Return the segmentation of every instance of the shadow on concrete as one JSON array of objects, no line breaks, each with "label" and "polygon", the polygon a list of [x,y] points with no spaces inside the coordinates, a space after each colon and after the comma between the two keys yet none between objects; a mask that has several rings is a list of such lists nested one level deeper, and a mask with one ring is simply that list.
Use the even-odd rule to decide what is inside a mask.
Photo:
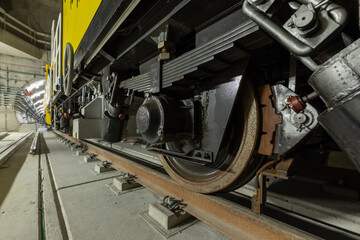
[{"label": "shadow on concrete", "polygon": [[47,165],[47,169],[51,187],[52,195],[55,205],[55,209],[59,223],[61,232],[61,238],[65,240],[68,240],[69,238],[66,227],[65,220],[61,207],[60,201],[57,192],[55,185],[55,183],[53,173],[50,166],[50,162],[47,154],[51,153],[50,152],[45,139],[44,136],[43,132],[40,132],[38,137],[39,139],[38,146],[39,144],[38,150],[40,155],[40,159],[44,159],[45,164]]},{"label": "shadow on concrete", "polygon": [[[1,208],[3,202],[7,195],[17,175],[25,161],[28,156],[29,151],[34,135],[32,135],[25,140],[22,145],[0,168],[0,206]],[[38,156],[34,156],[34,160],[38,161]]]},{"label": "shadow on concrete", "polygon": [[39,147],[37,149],[37,154],[46,154],[50,153],[49,149],[47,145],[44,137],[42,132],[40,132],[38,136],[38,145]]},{"label": "shadow on concrete", "polygon": [[0,133],[0,140],[1,140],[8,136],[9,134],[10,133],[6,133],[4,134]]}]

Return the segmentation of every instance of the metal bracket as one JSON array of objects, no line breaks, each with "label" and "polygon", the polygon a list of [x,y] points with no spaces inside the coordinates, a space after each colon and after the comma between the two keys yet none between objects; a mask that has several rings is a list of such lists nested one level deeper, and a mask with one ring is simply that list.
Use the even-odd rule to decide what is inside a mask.
[{"label": "metal bracket", "polygon": [[136,176],[129,173],[124,173],[122,176],[123,179],[128,183],[134,183],[135,181]]},{"label": "metal bracket", "polygon": [[160,32],[156,32],[152,33],[158,35],[150,37],[153,39],[153,40],[157,45],[159,52],[158,60],[157,62],[152,64],[151,66],[150,77],[150,92],[153,93],[159,93],[162,87],[162,66],[164,62],[165,61],[170,60],[171,56],[171,54],[170,49],[173,48],[173,44],[169,39],[170,28],[169,24],[165,24],[164,26],[160,27]]},{"label": "metal bracket", "polygon": [[81,152],[84,153],[88,150],[87,146],[86,145],[82,145],[82,147]]},{"label": "metal bracket", "polygon": [[112,163],[107,161],[103,161],[102,164],[103,167],[108,168],[109,168]]},{"label": "metal bracket", "polygon": [[[266,176],[262,174],[260,176],[260,182],[259,187],[255,188],[255,191],[253,196],[251,200],[251,208],[254,213],[258,214],[262,214],[263,212],[264,206],[266,202],[266,197],[267,193],[266,190]],[[257,181],[259,181],[258,178]]]},{"label": "metal bracket", "polygon": [[[161,154],[166,156],[178,158],[180,159],[194,163],[202,164],[207,164],[212,163],[212,152],[198,151],[197,152],[202,155],[200,155],[201,157],[194,155],[196,156],[190,156],[186,154],[188,153],[177,152],[169,150],[157,148],[149,148],[148,150],[153,152]],[[210,158],[205,158],[205,152],[209,157]]]},{"label": "metal bracket", "polygon": [[88,149],[86,145],[84,144],[80,144],[82,145],[77,145],[76,144],[75,149],[82,149],[80,151],[83,153],[85,153]]},{"label": "metal bracket", "polygon": [[176,212],[182,211],[181,209],[182,207],[181,200],[178,200],[173,197],[169,196],[165,196],[161,204],[162,205],[167,208],[171,211],[175,213]]},{"label": "metal bracket", "polygon": [[322,9],[319,11],[314,13],[315,17],[319,22],[315,29],[316,30],[310,29],[309,33],[299,30],[295,25],[295,21],[294,16],[298,16],[301,17],[303,12],[312,11],[309,10],[309,6],[304,4],[297,10],[293,17],[289,18],[287,22],[282,27],[291,34],[302,42],[309,46],[313,49],[317,49],[330,39],[331,39],[342,30],[342,26],[329,17],[328,11]]},{"label": "metal bracket", "polygon": [[204,159],[209,160],[209,162],[213,162],[213,152],[200,150],[195,150],[193,154],[193,156]]},{"label": "metal bracket", "polygon": [[[267,195],[268,181],[269,177],[273,177],[285,179],[288,179],[292,172],[292,168],[294,161],[293,157],[282,161],[279,159],[271,161],[267,163],[261,168],[259,170],[256,174],[255,181],[255,190],[254,194],[252,198],[252,202],[251,207],[253,212],[257,214],[262,214],[266,201]],[[260,177],[260,182],[259,180]]]},{"label": "metal bracket", "polygon": [[150,77],[150,89],[151,93],[159,93],[161,89],[162,77],[162,62],[160,61],[155,63],[154,62],[151,66]]},{"label": "metal bracket", "polygon": [[266,0],[268,1],[260,0],[248,0],[248,1],[251,5],[255,7],[259,10],[271,17],[278,9],[281,5],[284,0],[280,1],[276,0]]},{"label": "metal bracket", "polygon": [[275,100],[275,104],[276,114],[282,114],[282,123],[277,125],[276,130],[276,134],[274,152],[278,154],[283,154],[291,150],[313,130],[318,124],[318,113],[316,109],[308,103],[306,103],[306,108],[298,113],[293,110],[289,104],[288,99],[292,96],[299,96],[292,91],[281,84],[273,85],[273,91]]}]

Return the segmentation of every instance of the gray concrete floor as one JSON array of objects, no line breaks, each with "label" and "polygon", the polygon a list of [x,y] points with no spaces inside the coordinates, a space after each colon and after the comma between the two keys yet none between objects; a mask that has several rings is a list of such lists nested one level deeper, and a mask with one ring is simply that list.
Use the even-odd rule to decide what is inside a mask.
[{"label": "gray concrete floor", "polygon": [[[106,185],[112,182],[114,177],[119,175],[117,171],[108,172],[97,175],[93,173],[94,166],[101,162],[82,163],[83,156],[78,156],[63,144],[59,142],[53,133],[43,133],[49,150],[48,158],[51,171],[54,177],[54,184],[66,228],[66,233],[69,239],[164,239],[156,230],[141,218],[140,214],[148,210],[148,205],[153,202],[159,202],[162,200],[150,191],[144,188],[116,196]],[[202,222],[198,222],[170,238],[175,240],[186,239],[228,239],[227,237]]]},{"label": "gray concrete floor", "polygon": [[[43,131],[45,143],[41,145],[41,154],[34,156],[28,154],[32,139],[28,138],[9,160],[0,169],[0,239],[40,239],[43,230],[47,239],[140,239],[164,239],[164,237],[142,218],[141,214],[147,211],[150,203],[162,201],[158,196],[144,188],[118,195],[114,194],[106,185],[112,183],[114,177],[119,176],[119,172],[114,171],[97,174],[93,172],[94,166],[100,162],[83,163],[83,156],[78,156],[55,137],[51,132]],[[326,201],[321,201],[325,197],[315,188],[307,194],[298,195],[302,188],[313,189],[302,184],[291,184],[292,189],[282,185],[278,188],[269,190],[268,202],[289,210],[305,214],[331,225],[346,226],[347,231],[358,232],[359,221],[359,201],[351,201],[326,195]],[[176,240],[185,239],[229,239],[224,235],[202,222],[197,222],[170,238]],[[0,142],[0,148],[15,140],[26,133],[12,133]],[[236,191],[242,194],[252,196],[253,191],[251,183]],[[42,226],[42,213],[45,218]],[[276,189],[280,191],[277,196]]]},{"label": "gray concrete floor", "polygon": [[14,155],[0,168],[0,239],[39,239],[39,203],[38,199],[39,191],[39,156],[28,155],[29,149],[31,144],[32,138],[28,138],[24,143],[22,147],[16,151]]},{"label": "gray concrete floor", "polygon": [[[150,191],[144,188],[117,195],[105,185],[112,183],[114,177],[119,176],[119,172],[113,171],[96,175],[92,170],[97,162],[83,163],[83,156],[78,156],[56,138],[54,134],[50,132],[42,131],[46,144],[41,144],[41,154],[33,156],[28,154],[33,137],[27,139],[24,143],[6,163],[0,170],[0,239],[41,239],[42,233],[50,240],[65,239],[164,239],[164,237],[142,218],[141,214],[147,210],[150,203],[162,201]],[[228,239],[227,237],[199,220],[170,238],[175,240],[188,239]],[[2,144],[6,145],[24,133],[14,133]]]},{"label": "gray concrete floor", "polygon": [[[278,179],[267,189],[267,203],[274,206],[279,206],[282,208],[306,217],[317,220],[322,223],[334,226],[356,234],[360,234],[360,201],[322,191],[324,185],[326,185],[326,181],[316,181],[309,179],[300,179],[292,178],[289,180],[282,180]],[[125,142],[111,144],[111,148],[125,153],[136,154],[140,157],[146,159],[153,164],[161,166],[160,160],[156,156],[149,155],[148,151],[137,144],[133,145]],[[250,198],[254,195],[254,178],[249,183],[235,191],[240,194]],[[351,165],[346,160],[344,154],[340,154],[335,158],[331,158],[332,162],[337,159],[338,163],[333,165],[342,167]],[[108,147],[109,143],[104,142],[97,139],[89,139],[93,142]],[[350,169],[354,168],[344,167]]]},{"label": "gray concrete floor", "polygon": [[6,147],[10,144],[14,143],[13,142],[26,135],[29,132],[8,132],[0,141],[0,151]]}]

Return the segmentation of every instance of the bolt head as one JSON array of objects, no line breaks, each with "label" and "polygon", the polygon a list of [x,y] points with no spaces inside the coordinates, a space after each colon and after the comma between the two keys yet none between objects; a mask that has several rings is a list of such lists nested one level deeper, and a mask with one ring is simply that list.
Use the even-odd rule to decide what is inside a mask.
[{"label": "bolt head", "polygon": [[301,113],[298,113],[294,115],[293,118],[294,122],[298,123],[299,124],[305,124],[307,120],[307,116],[305,114]]},{"label": "bolt head", "polygon": [[297,14],[296,15],[294,19],[294,23],[297,28],[303,30],[305,30],[311,28],[315,24],[316,20],[316,15],[313,11],[307,10],[309,11],[303,11]]}]

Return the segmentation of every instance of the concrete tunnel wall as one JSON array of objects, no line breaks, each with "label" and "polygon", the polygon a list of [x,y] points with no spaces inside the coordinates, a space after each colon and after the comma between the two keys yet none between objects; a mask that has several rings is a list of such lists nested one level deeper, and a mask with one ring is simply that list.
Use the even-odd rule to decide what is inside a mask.
[{"label": "concrete tunnel wall", "polygon": [[16,130],[19,126],[20,125],[18,121],[15,113],[12,109],[8,107],[0,106],[0,132],[3,132],[12,131]]}]

